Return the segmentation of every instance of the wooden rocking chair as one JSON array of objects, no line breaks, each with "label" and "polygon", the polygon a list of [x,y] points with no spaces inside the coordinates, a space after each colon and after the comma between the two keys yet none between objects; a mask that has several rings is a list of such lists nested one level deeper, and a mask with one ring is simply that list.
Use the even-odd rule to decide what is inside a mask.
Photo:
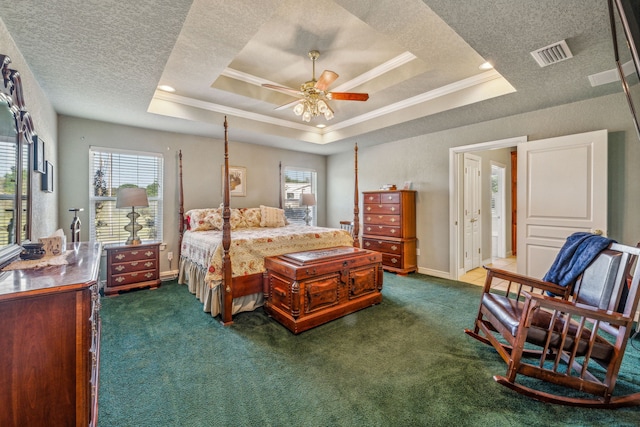
[{"label": "wooden rocking chair", "polygon": [[[640,391],[623,396],[613,396],[619,370],[631,332],[639,298],[640,263],[635,262],[640,253],[640,249],[615,243],[598,255],[572,287],[568,288],[501,270],[485,267],[488,272],[474,329],[464,332],[486,344],[492,345],[507,364],[506,376],[494,376],[495,381],[529,397],[545,402],[586,407],[613,408],[640,404]],[[540,380],[527,380],[528,384],[536,384],[534,388],[516,382],[518,374]],[[506,291],[498,291],[494,286],[496,281],[508,283]],[[564,387],[547,387],[544,382],[560,385]],[[558,295],[552,298],[547,293]]]}]

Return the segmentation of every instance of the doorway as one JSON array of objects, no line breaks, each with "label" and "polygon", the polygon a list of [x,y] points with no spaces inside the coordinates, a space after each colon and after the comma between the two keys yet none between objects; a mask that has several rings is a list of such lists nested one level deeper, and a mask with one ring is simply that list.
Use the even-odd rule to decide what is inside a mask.
[{"label": "doorway", "polygon": [[[450,162],[449,166],[450,174],[450,279],[457,280],[465,273],[464,260],[464,176],[464,153],[471,153],[480,154],[485,151],[503,148],[511,148],[519,144],[527,141],[527,136],[521,136],[507,139],[450,148],[449,152],[450,156]],[[483,261],[483,257],[490,258],[491,252],[487,251],[485,254],[480,254]],[[486,224],[490,224],[490,219],[487,214]],[[488,205],[484,208],[488,211]]]}]

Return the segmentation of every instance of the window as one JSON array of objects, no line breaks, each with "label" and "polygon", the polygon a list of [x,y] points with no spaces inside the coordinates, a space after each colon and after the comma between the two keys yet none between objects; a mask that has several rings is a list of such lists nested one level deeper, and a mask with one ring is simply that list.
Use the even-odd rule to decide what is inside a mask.
[{"label": "window", "polygon": [[[316,193],[316,184],[317,174],[314,170],[291,167],[284,167],[284,193],[286,196],[284,203],[285,216],[290,223],[305,224],[306,208],[308,207],[300,205],[301,193]],[[310,225],[316,225],[316,206],[309,206],[311,219]]]},{"label": "window", "polygon": [[129,236],[129,232],[123,228],[130,222],[127,214],[131,209],[116,209],[116,202],[117,190],[122,187],[138,187],[146,189],[150,207],[135,209],[140,215],[136,222],[144,227],[136,234],[143,240],[162,240],[162,205],[163,183],[163,159],[162,154],[94,147],[90,148],[90,181],[89,185],[90,201],[90,240],[106,243],[125,242]]}]

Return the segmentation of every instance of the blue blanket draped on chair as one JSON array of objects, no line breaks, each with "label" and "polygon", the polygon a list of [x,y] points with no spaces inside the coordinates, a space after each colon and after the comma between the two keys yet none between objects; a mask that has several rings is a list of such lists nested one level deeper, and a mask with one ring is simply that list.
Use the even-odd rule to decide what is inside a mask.
[{"label": "blue blanket draped on chair", "polygon": [[551,267],[544,277],[543,280],[563,286],[571,285],[580,275],[597,255],[615,241],[605,237],[586,232],[578,232],[569,236],[558,254]]}]

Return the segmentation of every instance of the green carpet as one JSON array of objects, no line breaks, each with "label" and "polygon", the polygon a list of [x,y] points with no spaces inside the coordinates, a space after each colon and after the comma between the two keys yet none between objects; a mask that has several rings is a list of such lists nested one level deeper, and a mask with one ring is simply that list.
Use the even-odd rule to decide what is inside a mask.
[{"label": "green carpet", "polygon": [[[224,327],[202,310],[202,306],[184,285],[166,281],[157,291],[143,290],[102,299],[102,328],[99,412],[99,426],[534,426],[637,426],[640,421],[640,408],[609,410],[582,409],[541,403],[524,397],[494,382],[491,376],[505,373],[505,364],[492,349],[465,335],[463,329],[471,326],[477,310],[480,287],[416,274],[403,277],[385,273],[382,303],[318,327],[296,336],[259,310],[235,316],[233,325]],[[640,389],[640,352],[629,346],[621,371],[617,391]]]}]

